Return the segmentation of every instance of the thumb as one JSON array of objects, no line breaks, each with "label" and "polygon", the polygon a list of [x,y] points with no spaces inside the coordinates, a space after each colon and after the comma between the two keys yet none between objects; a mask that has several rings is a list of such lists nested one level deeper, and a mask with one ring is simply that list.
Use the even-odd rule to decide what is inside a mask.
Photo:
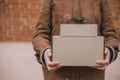
[{"label": "thumb", "polygon": [[49,52],[47,53],[50,58],[52,55],[52,54],[53,53]]},{"label": "thumb", "polygon": [[108,48],[105,48],[105,55],[107,55],[109,51]]},{"label": "thumb", "polygon": [[106,60],[109,64],[110,54],[110,53],[108,49],[106,47],[105,56],[105,62]]},{"label": "thumb", "polygon": [[49,49],[47,49],[46,52],[47,56],[50,57],[52,56],[51,50]]}]

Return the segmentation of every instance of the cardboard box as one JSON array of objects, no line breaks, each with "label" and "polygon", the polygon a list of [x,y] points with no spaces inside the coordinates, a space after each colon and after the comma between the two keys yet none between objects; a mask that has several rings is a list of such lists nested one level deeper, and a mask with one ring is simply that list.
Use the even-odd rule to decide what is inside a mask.
[{"label": "cardboard box", "polygon": [[53,60],[56,61],[60,61],[62,67],[63,66],[100,66],[96,64],[96,60],[103,60],[104,46],[104,37],[100,36],[96,37],[65,37],[57,36],[53,36]]},{"label": "cardboard box", "polygon": [[63,36],[97,36],[98,34],[98,32],[97,27],[98,29],[97,25],[98,24],[60,24],[60,35]]}]

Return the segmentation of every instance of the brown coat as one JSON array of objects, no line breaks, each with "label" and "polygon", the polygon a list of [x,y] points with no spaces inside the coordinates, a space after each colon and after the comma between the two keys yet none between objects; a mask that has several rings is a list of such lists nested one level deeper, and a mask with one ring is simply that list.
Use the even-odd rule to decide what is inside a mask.
[{"label": "brown coat", "polygon": [[[42,50],[47,47],[47,48],[51,48],[51,36],[55,35],[59,35],[60,29],[60,24],[70,24],[68,23],[77,24],[98,24],[99,27],[98,34],[101,35],[105,36],[105,46],[110,46],[114,47],[114,48],[116,52],[116,57],[117,55],[118,43],[118,38],[115,30],[113,26],[113,22],[111,16],[109,3],[108,1],[110,0],[42,0],[41,7],[41,11],[39,20],[37,24],[35,34],[33,38],[33,42],[34,48],[38,55],[39,55]],[[43,70],[43,71],[45,75],[45,80],[66,80],[64,79],[60,79],[54,77],[56,76],[53,76],[55,72],[54,72],[50,74],[49,73],[46,69],[45,67]],[[61,70],[62,72],[62,69],[67,72],[74,72],[71,74],[75,73],[79,75],[80,68],[71,68],[70,70],[62,68]],[[83,21],[77,21],[73,20],[73,18],[77,18],[79,17],[83,18]],[[76,78],[72,78],[69,80],[79,80]],[[67,76],[70,77],[70,75]],[[75,77],[75,76],[76,75],[72,76]],[[63,75],[62,77],[64,77]],[[77,75],[76,77],[78,77]],[[39,57],[38,58],[39,60]]]}]

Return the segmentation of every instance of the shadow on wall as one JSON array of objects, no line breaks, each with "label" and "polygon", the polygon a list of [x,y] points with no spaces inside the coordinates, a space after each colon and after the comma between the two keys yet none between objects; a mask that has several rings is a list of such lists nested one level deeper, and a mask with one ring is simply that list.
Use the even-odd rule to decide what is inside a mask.
[{"label": "shadow on wall", "polygon": [[[41,67],[37,62],[35,56],[34,58],[34,53],[33,48],[31,43],[13,43],[4,42],[0,43],[0,80],[43,80],[43,76],[42,72]],[[106,73],[105,80],[119,80],[120,78],[120,53],[116,61],[111,64],[106,70]]]}]

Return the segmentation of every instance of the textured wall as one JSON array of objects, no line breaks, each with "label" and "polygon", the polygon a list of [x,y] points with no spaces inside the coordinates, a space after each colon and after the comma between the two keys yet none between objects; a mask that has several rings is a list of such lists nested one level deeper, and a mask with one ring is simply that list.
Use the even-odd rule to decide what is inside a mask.
[{"label": "textured wall", "polygon": [[[40,1],[42,0],[0,0],[0,41],[24,41],[26,42],[31,41],[32,35],[33,35],[33,31],[39,16],[40,8]],[[114,24],[119,35],[120,37],[120,9],[119,11],[120,7],[120,0],[109,0],[111,5],[114,22]]]},{"label": "textured wall", "polygon": [[31,38],[33,34],[33,27],[35,26],[39,16],[40,6],[40,0],[0,0],[0,41],[31,41]]}]

